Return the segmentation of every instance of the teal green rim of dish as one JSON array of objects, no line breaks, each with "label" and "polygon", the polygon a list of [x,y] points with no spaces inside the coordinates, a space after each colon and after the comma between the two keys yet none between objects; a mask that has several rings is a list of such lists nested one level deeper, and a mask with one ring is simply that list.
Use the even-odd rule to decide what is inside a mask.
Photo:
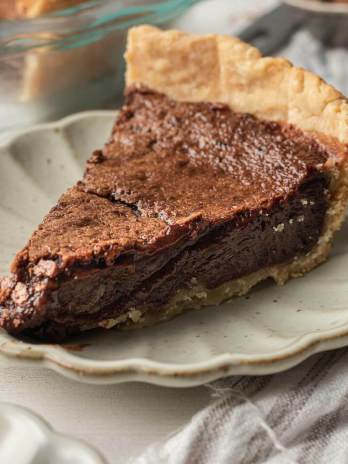
[{"label": "teal green rim of dish", "polygon": [[[84,47],[97,42],[113,32],[122,31],[131,27],[142,24],[160,25],[169,22],[182,14],[200,0],[177,0],[155,1],[148,5],[123,7],[117,8],[117,3],[112,0],[99,1],[95,0],[38,18],[28,20],[0,22],[0,56],[11,55],[41,49],[61,51]],[[68,25],[74,23],[70,29]]]}]

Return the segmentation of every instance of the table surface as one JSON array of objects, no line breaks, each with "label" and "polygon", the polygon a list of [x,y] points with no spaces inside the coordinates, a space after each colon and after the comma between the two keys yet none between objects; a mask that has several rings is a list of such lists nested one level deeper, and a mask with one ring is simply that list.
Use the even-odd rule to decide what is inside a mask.
[{"label": "table surface", "polygon": [[74,382],[43,368],[6,367],[0,364],[0,401],[8,401],[28,407],[45,418],[56,430],[84,440],[98,448],[108,460],[110,464],[126,463],[130,458],[139,455],[144,448],[154,442],[160,441],[189,421],[194,413],[208,404],[210,396],[208,389],[204,387],[177,390],[137,383],[105,386],[90,385]]},{"label": "table surface", "polygon": [[[210,402],[210,392],[205,386],[189,389],[169,389],[139,383],[105,386],[98,386],[76,383],[46,369],[38,367],[12,367],[0,363],[0,400],[16,403],[30,408],[45,418],[58,431],[83,439],[98,448],[111,464],[125,463],[139,454],[150,444],[162,440],[188,422],[195,413]],[[218,32],[227,33],[231,31],[232,26],[241,25],[256,13],[258,6],[272,3],[264,0],[249,2],[242,0],[206,0],[195,7],[178,22],[177,27],[195,32]],[[240,15],[247,2],[253,6],[248,11]],[[213,10],[214,14],[208,13]]]}]

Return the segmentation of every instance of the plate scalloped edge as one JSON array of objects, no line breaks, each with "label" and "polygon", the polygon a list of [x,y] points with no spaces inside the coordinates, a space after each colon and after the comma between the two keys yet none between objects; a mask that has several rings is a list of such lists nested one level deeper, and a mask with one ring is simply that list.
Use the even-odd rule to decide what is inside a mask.
[{"label": "plate scalloped edge", "polygon": [[113,361],[95,361],[87,359],[81,359],[62,347],[48,344],[36,345],[23,342],[0,330],[0,354],[15,362],[38,363],[47,367],[71,379],[92,384],[114,384],[132,381],[145,382],[157,385],[172,387],[188,387],[201,385],[221,378],[233,375],[264,375],[277,373],[291,368],[299,364],[314,354],[343,347],[348,345],[348,325],[339,330],[333,329],[324,334],[310,334],[303,336],[298,344],[293,344],[287,349],[267,355],[253,356],[248,357],[235,354],[226,354],[217,356],[205,362],[185,365],[160,363],[143,358]]},{"label": "plate scalloped edge", "polygon": [[[31,363],[44,365],[72,379],[95,384],[108,384],[132,381],[140,381],[164,386],[179,387],[186,387],[200,385],[230,375],[261,375],[279,372],[293,367],[315,353],[338,348],[348,345],[348,322],[338,327],[324,331],[304,334],[283,349],[267,354],[254,355],[226,353],[211,357],[207,360],[188,364],[169,363],[154,361],[144,358],[134,358],[110,361],[104,361],[81,358],[62,346],[46,344],[32,344],[21,341],[0,329],[0,355],[2,359],[11,363]],[[44,124],[13,133],[0,144],[0,155],[3,150],[9,150],[13,142],[21,136],[42,131],[55,131],[69,128],[78,121],[99,119],[105,118],[108,122],[115,117],[115,111],[92,111],[72,115],[57,122]]]}]

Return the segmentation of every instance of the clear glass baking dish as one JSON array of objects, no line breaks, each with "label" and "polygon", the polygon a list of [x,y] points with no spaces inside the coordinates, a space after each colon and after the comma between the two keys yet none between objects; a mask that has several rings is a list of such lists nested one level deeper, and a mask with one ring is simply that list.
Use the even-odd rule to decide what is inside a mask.
[{"label": "clear glass baking dish", "polygon": [[97,108],[115,107],[123,87],[122,81],[124,73],[123,54],[127,29],[136,24],[154,24],[164,26],[180,14],[198,0],[169,0],[165,1],[153,0],[94,0],[85,2],[75,7],[52,13],[38,18],[12,21],[0,21],[0,127],[1,131],[55,119],[74,112]]}]

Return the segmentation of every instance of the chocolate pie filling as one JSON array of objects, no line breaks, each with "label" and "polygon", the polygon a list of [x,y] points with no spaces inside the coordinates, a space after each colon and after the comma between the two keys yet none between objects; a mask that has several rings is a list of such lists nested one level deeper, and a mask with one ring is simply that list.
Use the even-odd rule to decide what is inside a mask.
[{"label": "chocolate pie filling", "polygon": [[324,165],[329,156],[328,149],[313,138],[289,125],[261,120],[251,115],[235,113],[222,104],[175,102],[163,95],[144,88],[133,88],[128,91],[125,104],[115,125],[111,139],[102,152],[95,152],[88,163],[84,179],[64,195],[32,237],[26,248],[17,257],[13,266],[15,278],[4,280],[0,294],[1,324],[12,332],[29,328],[40,334],[68,333],[98,326],[99,321],[115,318],[133,309],[149,308],[153,311],[164,306],[179,290],[198,284],[209,289],[269,266],[293,260],[296,256],[308,253],[317,242],[322,231],[328,200],[329,178]]}]

